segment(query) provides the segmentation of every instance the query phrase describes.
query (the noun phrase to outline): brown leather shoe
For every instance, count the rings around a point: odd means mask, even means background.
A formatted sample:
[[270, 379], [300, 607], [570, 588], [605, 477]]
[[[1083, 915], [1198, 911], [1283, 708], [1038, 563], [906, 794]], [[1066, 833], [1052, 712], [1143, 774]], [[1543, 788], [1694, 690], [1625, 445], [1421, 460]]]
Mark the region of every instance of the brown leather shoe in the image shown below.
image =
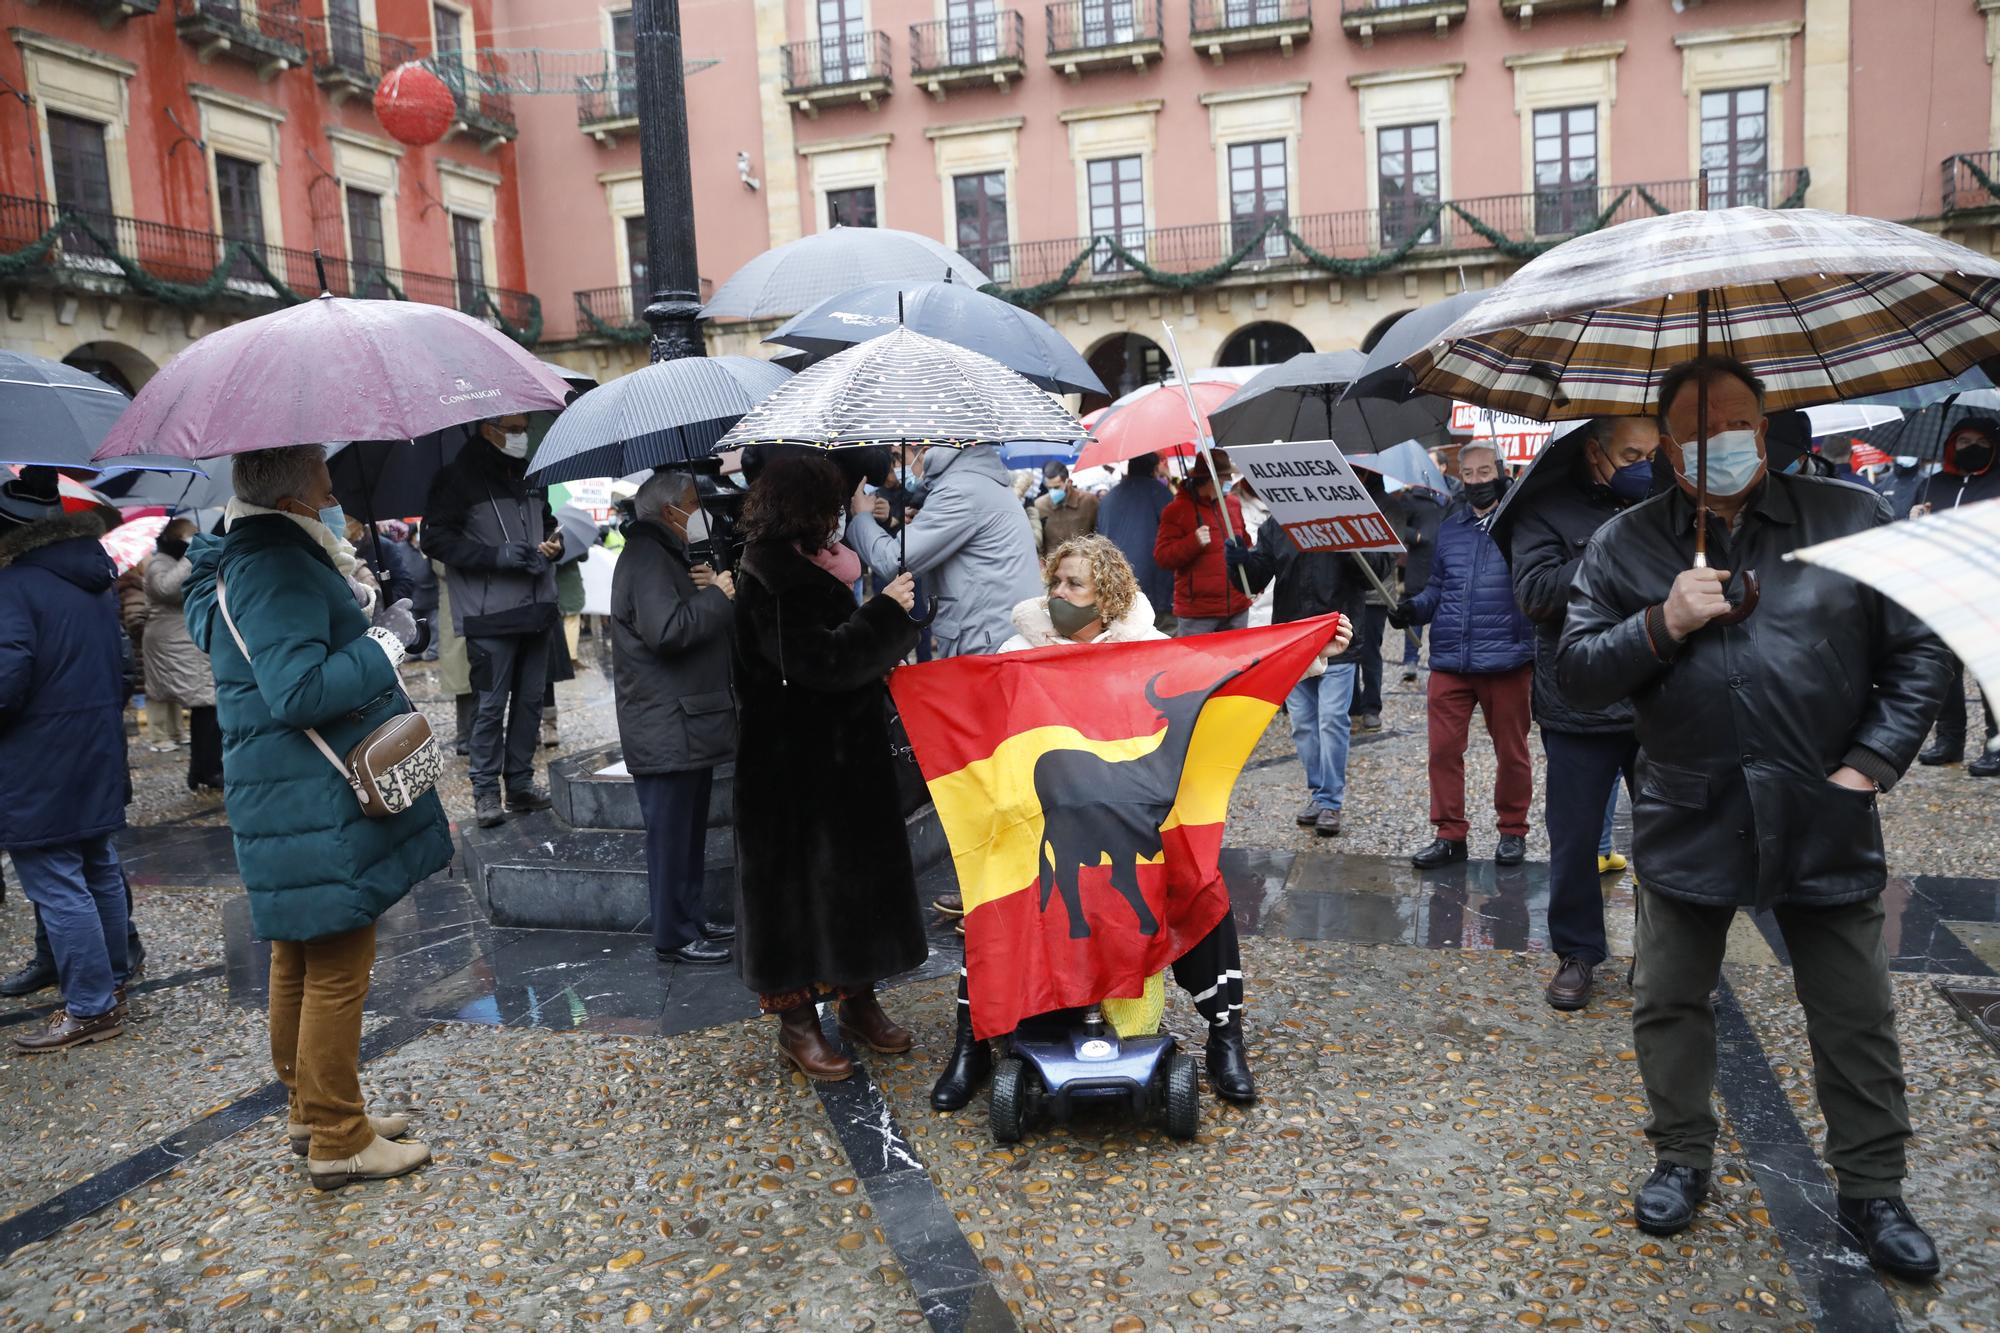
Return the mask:
[[122, 1009], [116, 1007], [105, 1014], [89, 1018], [76, 1018], [66, 1008], [57, 1010], [40, 1030], [12, 1037], [12, 1046], [22, 1054], [46, 1053], [114, 1038], [122, 1034]]
[[1332, 837], [1341, 834], [1341, 813], [1336, 810], [1322, 810], [1317, 813], [1315, 824], [1315, 832], [1317, 837]]
[[962, 916], [965, 911], [961, 894], [955, 893], [938, 895], [933, 901], [932, 905], [935, 910], [945, 915]]
[[810, 1079], [818, 1081], [843, 1081], [855, 1072], [852, 1062], [827, 1042], [820, 1026], [816, 1004], [804, 1003], [782, 1013], [778, 1045], [782, 1054]]
[[897, 1054], [907, 1052], [913, 1045], [912, 1033], [893, 1022], [881, 1007], [873, 991], [865, 995], [842, 1001], [838, 1009], [840, 1025], [878, 1053]]
[[1585, 1007], [1593, 982], [1594, 965], [1573, 957], [1566, 956], [1560, 959], [1558, 968], [1545, 988], [1545, 998], [1552, 1007], [1561, 1011], [1575, 1011]]

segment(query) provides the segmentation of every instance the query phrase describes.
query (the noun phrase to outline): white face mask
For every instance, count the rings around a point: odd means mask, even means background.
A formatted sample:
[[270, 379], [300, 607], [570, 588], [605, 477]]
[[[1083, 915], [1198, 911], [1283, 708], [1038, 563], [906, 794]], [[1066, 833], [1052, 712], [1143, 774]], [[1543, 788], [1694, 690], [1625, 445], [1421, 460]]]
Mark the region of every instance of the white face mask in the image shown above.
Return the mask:
[[710, 535], [710, 529], [705, 512], [698, 510], [691, 512], [682, 510], [675, 506], [670, 506], [676, 513], [681, 514], [684, 520], [684, 538], [691, 544], [706, 541]]
[[529, 446], [529, 437], [526, 431], [512, 431], [504, 433], [504, 441], [500, 446], [501, 452], [510, 458], [523, 459], [527, 457]]
[[[1707, 490], [1712, 497], [1728, 498], [1743, 493], [1752, 483], [1762, 462], [1754, 429], [1723, 432], [1709, 437], [1707, 455]], [[1691, 482], [1697, 482], [1699, 444], [1690, 441], [1682, 445], [1685, 477]]]

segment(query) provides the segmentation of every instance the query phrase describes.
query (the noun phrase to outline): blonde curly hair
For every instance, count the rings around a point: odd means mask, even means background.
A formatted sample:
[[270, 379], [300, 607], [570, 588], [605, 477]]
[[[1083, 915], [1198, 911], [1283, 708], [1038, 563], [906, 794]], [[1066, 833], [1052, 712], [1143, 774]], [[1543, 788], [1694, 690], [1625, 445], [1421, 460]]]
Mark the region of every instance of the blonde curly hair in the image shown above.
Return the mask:
[[1108, 626], [1123, 618], [1137, 600], [1140, 592], [1134, 572], [1123, 554], [1111, 540], [1099, 534], [1089, 534], [1068, 539], [1047, 556], [1042, 564], [1045, 587], [1053, 588], [1060, 562], [1069, 557], [1081, 558], [1089, 567], [1101, 621]]

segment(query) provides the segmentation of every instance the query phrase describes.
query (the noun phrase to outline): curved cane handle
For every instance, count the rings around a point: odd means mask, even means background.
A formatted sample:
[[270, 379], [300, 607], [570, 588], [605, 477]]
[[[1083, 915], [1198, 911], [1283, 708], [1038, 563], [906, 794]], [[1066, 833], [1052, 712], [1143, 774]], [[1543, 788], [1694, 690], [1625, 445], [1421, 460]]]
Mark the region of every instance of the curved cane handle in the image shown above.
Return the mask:
[[1725, 626], [1736, 625], [1748, 618], [1756, 608], [1759, 598], [1759, 582], [1754, 570], [1743, 570], [1739, 576], [1742, 584], [1742, 597], [1731, 611], [1714, 619], [1709, 623]]
[[926, 598], [924, 608], [920, 613], [916, 612], [908, 613], [912, 622], [920, 628], [928, 627], [934, 620], [938, 610], [938, 600], [934, 595]]

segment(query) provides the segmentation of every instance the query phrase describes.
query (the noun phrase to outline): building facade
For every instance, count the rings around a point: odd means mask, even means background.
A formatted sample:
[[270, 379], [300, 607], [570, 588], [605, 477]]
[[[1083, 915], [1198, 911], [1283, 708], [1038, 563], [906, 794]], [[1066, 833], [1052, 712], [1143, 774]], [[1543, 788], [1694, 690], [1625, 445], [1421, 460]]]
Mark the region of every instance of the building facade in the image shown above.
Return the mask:
[[[1805, 205], [1908, 220], [1990, 249], [2000, 166], [2000, 0], [1043, 0], [681, 0], [700, 269], [705, 291], [761, 250], [837, 223], [902, 227], [945, 239], [1073, 340], [1115, 392], [1160, 374], [1167, 322], [1191, 365], [1252, 363], [1364, 344], [1385, 320], [1462, 288], [1487, 289], [1540, 248], [1585, 228], [1702, 204]], [[648, 279], [626, 0], [67, 0], [1, 0], [0, 90], [23, 94], [17, 109], [0, 104], [0, 342], [87, 361], [101, 342], [154, 364], [200, 329], [273, 304], [269, 266], [295, 291], [312, 285], [310, 248], [335, 258], [333, 288], [459, 303], [601, 378], [642, 365]], [[368, 104], [375, 80], [408, 52], [451, 72], [460, 115], [442, 144], [409, 149], [385, 137]], [[757, 351], [769, 325], [711, 325], [711, 351]], [[116, 256], [64, 216], [112, 219]], [[55, 258], [19, 259], [56, 229]]]

